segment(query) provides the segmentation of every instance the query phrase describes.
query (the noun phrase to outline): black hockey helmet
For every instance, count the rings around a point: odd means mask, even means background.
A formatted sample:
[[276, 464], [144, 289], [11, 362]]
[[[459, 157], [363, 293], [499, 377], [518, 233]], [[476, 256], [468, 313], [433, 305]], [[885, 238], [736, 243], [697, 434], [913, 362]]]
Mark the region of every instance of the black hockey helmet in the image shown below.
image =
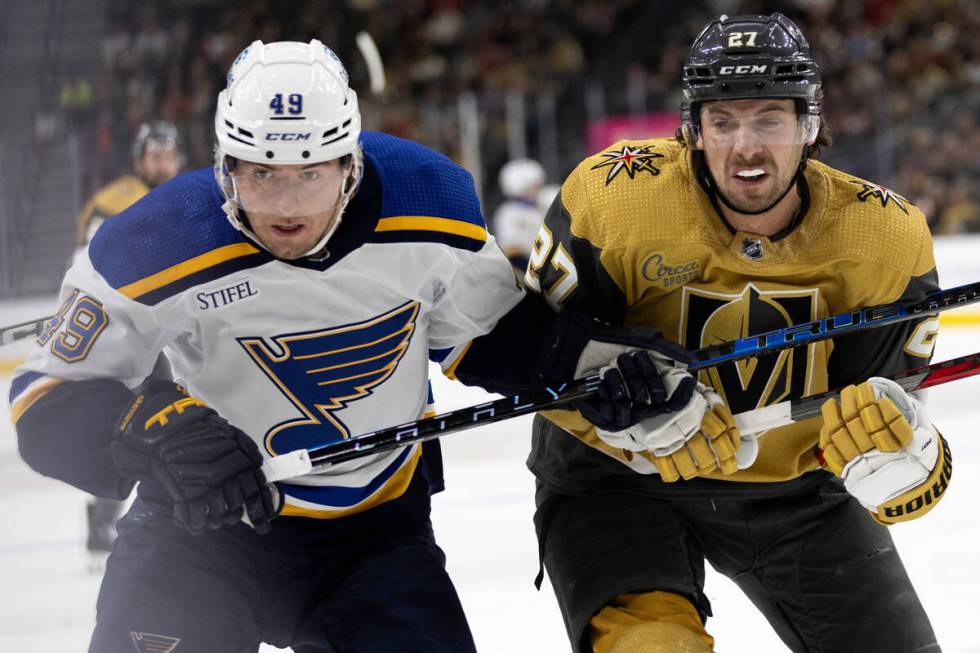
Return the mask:
[[809, 121], [805, 142], [813, 143], [819, 128], [821, 79], [819, 68], [811, 56], [808, 42], [798, 27], [781, 13], [768, 15], [720, 16], [706, 25], [695, 40], [683, 69], [682, 79], [684, 99], [681, 110], [682, 129], [686, 142], [693, 148], [698, 139], [701, 103], [707, 101], [752, 98], [790, 98], [797, 101], [799, 115], [815, 117]]
[[174, 124], [166, 121], [158, 120], [143, 123], [139, 126], [132, 145], [132, 158], [139, 161], [150, 148], [174, 149], [180, 152], [179, 132]]

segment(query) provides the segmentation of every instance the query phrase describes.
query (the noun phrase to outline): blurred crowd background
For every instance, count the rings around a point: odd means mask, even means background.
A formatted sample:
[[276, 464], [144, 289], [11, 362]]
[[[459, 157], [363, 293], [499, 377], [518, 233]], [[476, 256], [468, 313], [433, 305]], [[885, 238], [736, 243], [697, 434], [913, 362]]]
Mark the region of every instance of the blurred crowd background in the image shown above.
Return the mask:
[[[507, 160], [528, 156], [541, 162], [550, 182], [560, 182], [576, 163], [618, 133], [640, 138], [654, 125], [671, 134], [680, 102], [679, 72], [691, 40], [711, 15], [782, 11], [801, 25], [821, 66], [825, 85], [824, 108], [836, 142], [821, 158], [835, 166], [893, 189], [923, 209], [936, 235], [980, 230], [980, 4], [974, 0], [800, 0], [784, 2], [713, 0], [330, 0], [315, 2], [184, 0], [36, 0], [0, 0], [0, 55], [10, 68], [13, 48], [28, 48], [31, 34], [42, 44], [37, 72], [0, 70], [0, 93], [24, 92], [23, 83], [37, 88], [27, 101], [0, 109], [0, 119], [14, 112], [31, 112], [20, 128], [5, 119], [0, 187], [4, 195], [1, 238], [20, 247], [6, 253], [6, 279], [0, 294], [14, 295], [55, 289], [61, 270], [49, 281], [37, 258], [56, 257], [55, 246], [38, 244], [61, 226], [72, 235], [77, 211], [89, 193], [129, 168], [133, 134], [141, 123], [155, 119], [172, 121], [179, 127], [187, 168], [211, 165], [213, 105], [231, 60], [251, 41], [320, 39], [339, 53], [361, 98], [365, 126], [420, 141], [463, 163], [473, 172], [488, 216], [502, 200], [495, 175]], [[360, 30], [373, 36], [384, 62], [387, 85], [382, 94], [369, 92], [367, 66], [354, 41]], [[61, 184], [44, 179], [56, 169]]]

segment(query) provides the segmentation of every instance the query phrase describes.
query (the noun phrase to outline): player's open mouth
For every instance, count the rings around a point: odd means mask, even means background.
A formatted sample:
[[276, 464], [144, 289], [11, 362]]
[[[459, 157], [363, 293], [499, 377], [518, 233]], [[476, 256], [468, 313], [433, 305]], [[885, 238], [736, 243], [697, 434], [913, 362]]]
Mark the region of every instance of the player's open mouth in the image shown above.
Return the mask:
[[733, 178], [739, 182], [745, 184], [756, 184], [761, 182], [768, 178], [768, 173], [762, 168], [746, 168], [738, 170], [734, 173]]
[[276, 235], [283, 236], [293, 236], [299, 233], [305, 226], [301, 224], [293, 224], [291, 225], [272, 225], [272, 229]]

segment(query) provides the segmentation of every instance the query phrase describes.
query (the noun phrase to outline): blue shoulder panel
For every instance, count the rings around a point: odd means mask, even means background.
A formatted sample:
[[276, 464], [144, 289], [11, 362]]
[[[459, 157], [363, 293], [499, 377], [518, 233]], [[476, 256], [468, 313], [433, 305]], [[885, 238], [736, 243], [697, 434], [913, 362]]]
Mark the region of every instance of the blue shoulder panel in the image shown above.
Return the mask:
[[269, 259], [230, 225], [221, 208], [224, 199], [209, 167], [180, 175], [152, 191], [120, 214], [107, 220], [96, 233], [89, 246], [89, 256], [96, 271], [114, 288], [125, 295], [146, 304], [155, 304], [188, 288], [264, 262]]
[[361, 138], [365, 157], [376, 170], [383, 190], [381, 213], [373, 240], [377, 242], [440, 242], [473, 251], [479, 250], [487, 238], [485, 222], [471, 176], [466, 170], [443, 155], [414, 142], [375, 132], [364, 132]]

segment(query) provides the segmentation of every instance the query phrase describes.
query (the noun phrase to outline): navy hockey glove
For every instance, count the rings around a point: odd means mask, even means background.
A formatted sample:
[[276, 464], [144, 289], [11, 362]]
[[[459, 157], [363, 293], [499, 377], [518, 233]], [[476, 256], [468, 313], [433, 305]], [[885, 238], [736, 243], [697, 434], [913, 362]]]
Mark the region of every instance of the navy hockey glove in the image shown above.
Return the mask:
[[664, 373], [679, 373], [673, 363], [690, 363], [693, 359], [683, 347], [666, 339], [655, 329], [643, 327], [616, 327], [603, 324], [583, 312], [570, 312], [559, 315], [550, 338], [553, 346], [542, 354], [537, 366], [543, 379], [552, 382], [580, 378], [599, 373], [602, 377], [598, 392], [590, 398], [571, 404], [590, 422], [606, 431], [621, 431], [644, 419], [683, 407], [690, 400], [696, 384], [695, 378], [685, 372], [673, 393], [668, 396], [663, 380]]
[[116, 440], [111, 444], [111, 455], [121, 474], [131, 479], [160, 483], [174, 502], [174, 516], [177, 524], [194, 535], [239, 522], [245, 512], [257, 533], [267, 533], [279, 507], [279, 493], [267, 483], [261, 469], [263, 459], [254, 442], [243, 432], [230, 424], [202, 402], [189, 396], [183, 388], [169, 381], [149, 380], [142, 385], [117, 426]]
[[571, 404], [592, 424], [606, 431], [620, 431], [654, 415], [676, 411], [686, 406], [691, 398], [696, 385], [696, 379], [685, 372], [674, 391], [668, 395], [662, 375], [655, 366], [650, 351], [638, 350], [618, 355], [613, 366], [602, 368], [600, 385], [596, 394]]

